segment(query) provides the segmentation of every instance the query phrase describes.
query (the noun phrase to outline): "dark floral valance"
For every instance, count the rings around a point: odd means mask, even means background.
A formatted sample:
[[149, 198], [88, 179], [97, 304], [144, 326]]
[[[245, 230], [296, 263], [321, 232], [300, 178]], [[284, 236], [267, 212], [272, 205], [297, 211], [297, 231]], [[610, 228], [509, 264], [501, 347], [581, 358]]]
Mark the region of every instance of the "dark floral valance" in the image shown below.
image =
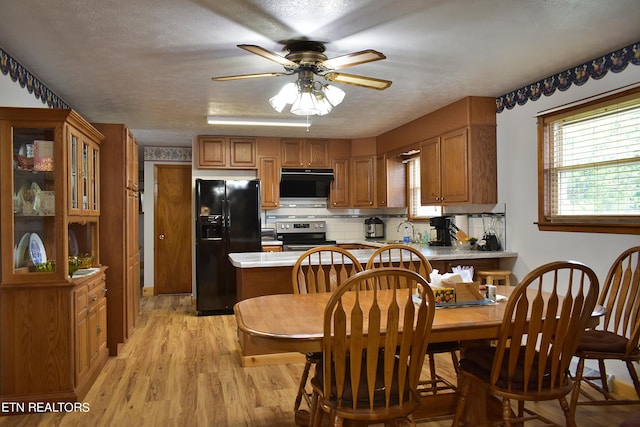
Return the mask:
[[623, 71], [629, 64], [640, 65], [640, 42], [631, 45], [610, 53], [606, 55], [544, 79], [496, 98], [496, 112], [501, 113], [505, 108], [511, 109], [518, 105], [525, 105], [529, 100], [535, 101], [543, 95], [550, 96], [557, 90], [564, 91], [573, 85], [581, 86], [591, 78], [600, 79], [610, 71], [617, 73]]
[[71, 108], [54, 93], [34, 76], [23, 66], [1, 48], [0, 49], [0, 69], [3, 75], [8, 74], [13, 81], [19, 83], [22, 88], [26, 88], [30, 94], [32, 94], [44, 104], [51, 108], [63, 108], [67, 109]]
[[190, 162], [192, 161], [192, 152], [191, 147], [149, 147], [145, 146], [143, 151], [144, 157], [144, 161], [167, 161]]

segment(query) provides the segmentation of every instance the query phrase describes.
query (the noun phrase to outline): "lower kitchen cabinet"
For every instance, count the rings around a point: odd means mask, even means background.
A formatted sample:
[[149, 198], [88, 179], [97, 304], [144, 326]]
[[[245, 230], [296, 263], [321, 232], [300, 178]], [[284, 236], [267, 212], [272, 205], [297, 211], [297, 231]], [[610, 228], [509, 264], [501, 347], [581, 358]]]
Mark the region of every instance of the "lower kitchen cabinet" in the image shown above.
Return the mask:
[[93, 278], [86, 284], [80, 285], [74, 290], [75, 312], [75, 355], [76, 363], [75, 370], [76, 383], [79, 388], [89, 388], [91, 384], [92, 373], [101, 367], [101, 360], [107, 352], [107, 319], [106, 278], [103, 273], [97, 277]]
[[462, 266], [470, 266], [474, 268], [474, 281], [475, 279], [475, 272], [479, 270], [494, 270], [499, 269], [500, 258], [483, 258], [479, 259], [474, 259], [441, 260], [431, 260], [430, 263], [433, 269], [437, 269], [441, 274], [452, 272], [453, 267]]

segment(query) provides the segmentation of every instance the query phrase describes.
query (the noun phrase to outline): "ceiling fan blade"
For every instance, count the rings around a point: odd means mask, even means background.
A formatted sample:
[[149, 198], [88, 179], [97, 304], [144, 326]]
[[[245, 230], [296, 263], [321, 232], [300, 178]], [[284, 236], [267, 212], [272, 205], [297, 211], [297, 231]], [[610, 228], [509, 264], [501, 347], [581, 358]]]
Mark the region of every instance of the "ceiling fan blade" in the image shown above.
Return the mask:
[[388, 80], [379, 79], [368, 77], [349, 74], [341, 73], [328, 73], [324, 75], [324, 79], [334, 82], [348, 84], [372, 89], [383, 90], [389, 87], [393, 83]]
[[329, 70], [334, 70], [348, 67], [379, 60], [386, 59], [386, 55], [374, 50], [370, 49], [348, 54], [326, 60], [321, 63], [321, 66]]
[[251, 74], [235, 75], [215, 77], [212, 78], [213, 81], [223, 81], [236, 80], [256, 78], [267, 77], [276, 77], [290, 75], [286, 73], [279, 73], [273, 72], [271, 73], [259, 73]]
[[242, 44], [240, 45], [236, 45], [240, 48], [245, 50], [249, 52], [260, 56], [277, 63], [287, 67], [292, 67], [296, 68], [300, 65], [284, 57], [266, 49], [256, 45], [250, 45]]

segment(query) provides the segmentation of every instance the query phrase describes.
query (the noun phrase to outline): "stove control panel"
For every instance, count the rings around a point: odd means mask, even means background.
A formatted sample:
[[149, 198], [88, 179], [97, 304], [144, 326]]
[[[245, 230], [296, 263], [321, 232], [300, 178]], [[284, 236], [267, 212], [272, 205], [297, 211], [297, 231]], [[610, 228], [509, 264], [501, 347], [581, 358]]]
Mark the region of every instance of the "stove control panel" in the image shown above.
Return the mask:
[[325, 232], [326, 228], [326, 221], [305, 221], [303, 222], [276, 222], [276, 232], [280, 234], [283, 233], [312, 233]]

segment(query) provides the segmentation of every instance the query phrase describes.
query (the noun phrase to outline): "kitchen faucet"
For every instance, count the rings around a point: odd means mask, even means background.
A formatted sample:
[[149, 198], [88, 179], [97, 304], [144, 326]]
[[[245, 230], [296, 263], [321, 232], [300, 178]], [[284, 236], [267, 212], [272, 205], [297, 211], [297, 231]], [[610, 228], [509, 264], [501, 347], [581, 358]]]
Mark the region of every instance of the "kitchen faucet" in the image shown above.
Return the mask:
[[403, 224], [406, 224], [411, 227], [411, 241], [414, 242], [415, 242], [415, 231], [413, 223], [407, 220], [408, 221], [403, 221], [398, 225], [397, 230], [399, 232]]

